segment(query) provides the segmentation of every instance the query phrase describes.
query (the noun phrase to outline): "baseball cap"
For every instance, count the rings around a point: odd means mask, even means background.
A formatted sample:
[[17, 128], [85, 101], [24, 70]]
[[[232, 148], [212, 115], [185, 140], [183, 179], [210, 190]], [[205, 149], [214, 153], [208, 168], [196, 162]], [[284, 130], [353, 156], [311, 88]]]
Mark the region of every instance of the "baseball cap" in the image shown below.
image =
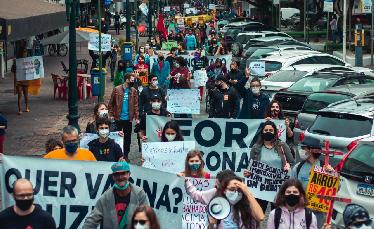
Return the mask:
[[322, 149], [320, 141], [318, 139], [306, 136], [305, 135], [305, 139], [301, 142], [301, 147], [307, 147], [315, 149]]
[[343, 212], [343, 219], [345, 226], [348, 226], [352, 224], [355, 220], [360, 219], [365, 219], [370, 220], [368, 211], [363, 207], [357, 204], [348, 204]]
[[129, 171], [130, 173], [130, 167], [128, 163], [123, 161], [118, 162], [114, 163], [111, 167], [112, 171], [112, 173], [122, 172]]
[[161, 96], [157, 93], [155, 93], [151, 95], [150, 100], [158, 99], [161, 100]]

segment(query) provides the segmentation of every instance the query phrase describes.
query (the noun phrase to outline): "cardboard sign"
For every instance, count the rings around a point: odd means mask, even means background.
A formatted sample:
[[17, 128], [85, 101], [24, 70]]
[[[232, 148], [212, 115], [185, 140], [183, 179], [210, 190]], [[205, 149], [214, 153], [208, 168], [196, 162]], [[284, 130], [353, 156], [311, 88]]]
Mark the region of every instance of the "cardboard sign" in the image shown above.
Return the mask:
[[200, 93], [198, 89], [168, 89], [167, 92], [168, 99], [167, 106], [167, 110], [171, 113], [176, 114], [174, 113], [183, 114], [200, 114]]
[[251, 70], [251, 75], [258, 76], [265, 76], [265, 61], [257, 61], [255, 62], [250, 62], [249, 66], [250, 72]]
[[24, 58], [16, 59], [16, 75], [17, 81], [26, 80], [33, 80], [41, 78], [44, 78], [44, 70], [43, 57], [41, 56], [31, 56], [33, 57], [28, 57]]
[[195, 71], [194, 72], [194, 85], [195, 87], [206, 86], [206, 84], [208, 80], [208, 78], [206, 70], [197, 70]]
[[[95, 51], [99, 51], [99, 34], [97, 33], [90, 33], [89, 36], [90, 39], [88, 43], [88, 49], [91, 50]], [[101, 34], [101, 51], [104, 52], [111, 51], [111, 35], [109, 34]]]

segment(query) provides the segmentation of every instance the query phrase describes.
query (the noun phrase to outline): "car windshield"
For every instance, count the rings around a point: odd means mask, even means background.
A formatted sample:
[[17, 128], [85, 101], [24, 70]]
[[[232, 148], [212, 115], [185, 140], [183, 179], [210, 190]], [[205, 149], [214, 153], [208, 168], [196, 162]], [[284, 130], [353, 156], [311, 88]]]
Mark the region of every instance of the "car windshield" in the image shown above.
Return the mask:
[[311, 127], [309, 128], [309, 132], [317, 134], [347, 138], [350, 138], [362, 136], [370, 134], [372, 126], [372, 120], [366, 117], [349, 114], [333, 113], [323, 113], [322, 115], [318, 115]]
[[241, 33], [241, 28], [237, 28], [233, 27], [235, 28], [229, 28], [226, 33], [225, 35], [237, 35], [240, 31]]
[[354, 149], [346, 160], [343, 166], [342, 171], [344, 173], [352, 174], [357, 175], [369, 175], [373, 176], [374, 174], [374, 146], [373, 144], [361, 143]]
[[263, 58], [263, 55], [269, 53], [270, 53], [277, 50], [278, 49], [272, 48], [262, 48], [258, 49], [248, 58], [254, 60], [254, 59], [258, 59]]
[[241, 43], [242, 44], [246, 44], [249, 40], [254, 38], [261, 37], [261, 35], [241, 35], [237, 37], [237, 42]]
[[282, 63], [275, 61], [266, 61], [265, 64], [265, 71], [268, 72], [277, 71], [281, 69], [282, 65]]
[[276, 73], [270, 77], [266, 79], [267, 81], [278, 82], [295, 82], [299, 80], [308, 73], [306, 71], [290, 70], [284, 70]]
[[260, 47], [257, 46], [253, 46], [255, 47], [251, 47], [247, 49], [244, 55], [246, 56], [244, 57], [249, 57]]
[[322, 91], [326, 89], [332, 85], [336, 82], [336, 79], [332, 78], [309, 77], [308, 77], [304, 78], [303, 78], [293, 84], [288, 90], [293, 91], [298, 91], [313, 92], [317, 92]]
[[320, 110], [326, 107], [330, 104], [336, 102], [351, 98], [349, 95], [342, 94], [326, 93], [316, 93], [311, 95], [310, 95], [305, 102], [301, 111], [301, 112], [308, 113], [316, 113]]

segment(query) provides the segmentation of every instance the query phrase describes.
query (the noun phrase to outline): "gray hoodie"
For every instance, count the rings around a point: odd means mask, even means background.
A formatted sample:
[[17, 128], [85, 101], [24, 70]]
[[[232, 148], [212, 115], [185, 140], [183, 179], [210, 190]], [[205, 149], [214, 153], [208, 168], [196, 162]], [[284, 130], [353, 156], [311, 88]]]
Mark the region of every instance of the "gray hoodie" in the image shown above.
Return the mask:
[[[113, 188], [110, 188], [100, 197], [95, 206], [95, 207], [85, 221], [82, 228], [85, 229], [90, 229], [97, 228], [101, 224], [103, 225], [102, 229], [117, 229], [119, 224], [115, 207], [115, 199], [114, 195]], [[148, 205], [149, 207], [149, 202], [148, 198], [146, 194], [142, 188], [137, 186], [130, 183], [131, 193], [130, 200], [128, 208], [129, 208], [127, 219], [129, 224], [130, 224], [131, 219], [136, 208], [141, 205]]]

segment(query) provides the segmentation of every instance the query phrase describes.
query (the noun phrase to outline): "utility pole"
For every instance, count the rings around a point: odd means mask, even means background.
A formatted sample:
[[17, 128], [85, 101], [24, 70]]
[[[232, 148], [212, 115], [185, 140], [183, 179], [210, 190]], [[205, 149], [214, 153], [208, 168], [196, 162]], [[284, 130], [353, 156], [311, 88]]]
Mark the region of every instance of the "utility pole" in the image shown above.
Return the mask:
[[101, 9], [101, 1], [99, 0], [96, 1], [98, 2], [97, 9], [98, 13], [97, 15], [99, 24], [98, 29], [99, 27], [99, 75], [100, 89], [100, 93], [98, 97], [98, 102], [104, 102], [105, 81], [105, 77], [103, 77], [102, 66], [102, 60], [101, 41], [102, 36], [101, 29], [102, 31]]
[[347, 38], [346, 36], [347, 22], [346, 24], [347, 16], [347, 0], [344, 0], [343, 3], [343, 60], [346, 61], [346, 42]]
[[128, 0], [126, 0], [126, 42], [130, 42], [131, 40], [130, 32], [131, 32], [130, 30], [131, 22], [130, 1]]
[[154, 1], [150, 0], [149, 1], [148, 5], [149, 3], [148, 18], [148, 22], [149, 24], [148, 29], [148, 33], [149, 39], [150, 41], [153, 34], [152, 21], [153, 5], [152, 6], [153, 2]]
[[68, 124], [77, 128], [80, 133], [80, 130], [78, 122], [79, 118], [78, 112], [77, 95], [77, 65], [76, 58], [77, 60], [76, 53], [76, 16], [78, 4], [77, 0], [67, 0], [66, 3], [66, 7], [69, 23], [69, 69], [68, 92], [68, 108], [69, 112], [67, 116]]

